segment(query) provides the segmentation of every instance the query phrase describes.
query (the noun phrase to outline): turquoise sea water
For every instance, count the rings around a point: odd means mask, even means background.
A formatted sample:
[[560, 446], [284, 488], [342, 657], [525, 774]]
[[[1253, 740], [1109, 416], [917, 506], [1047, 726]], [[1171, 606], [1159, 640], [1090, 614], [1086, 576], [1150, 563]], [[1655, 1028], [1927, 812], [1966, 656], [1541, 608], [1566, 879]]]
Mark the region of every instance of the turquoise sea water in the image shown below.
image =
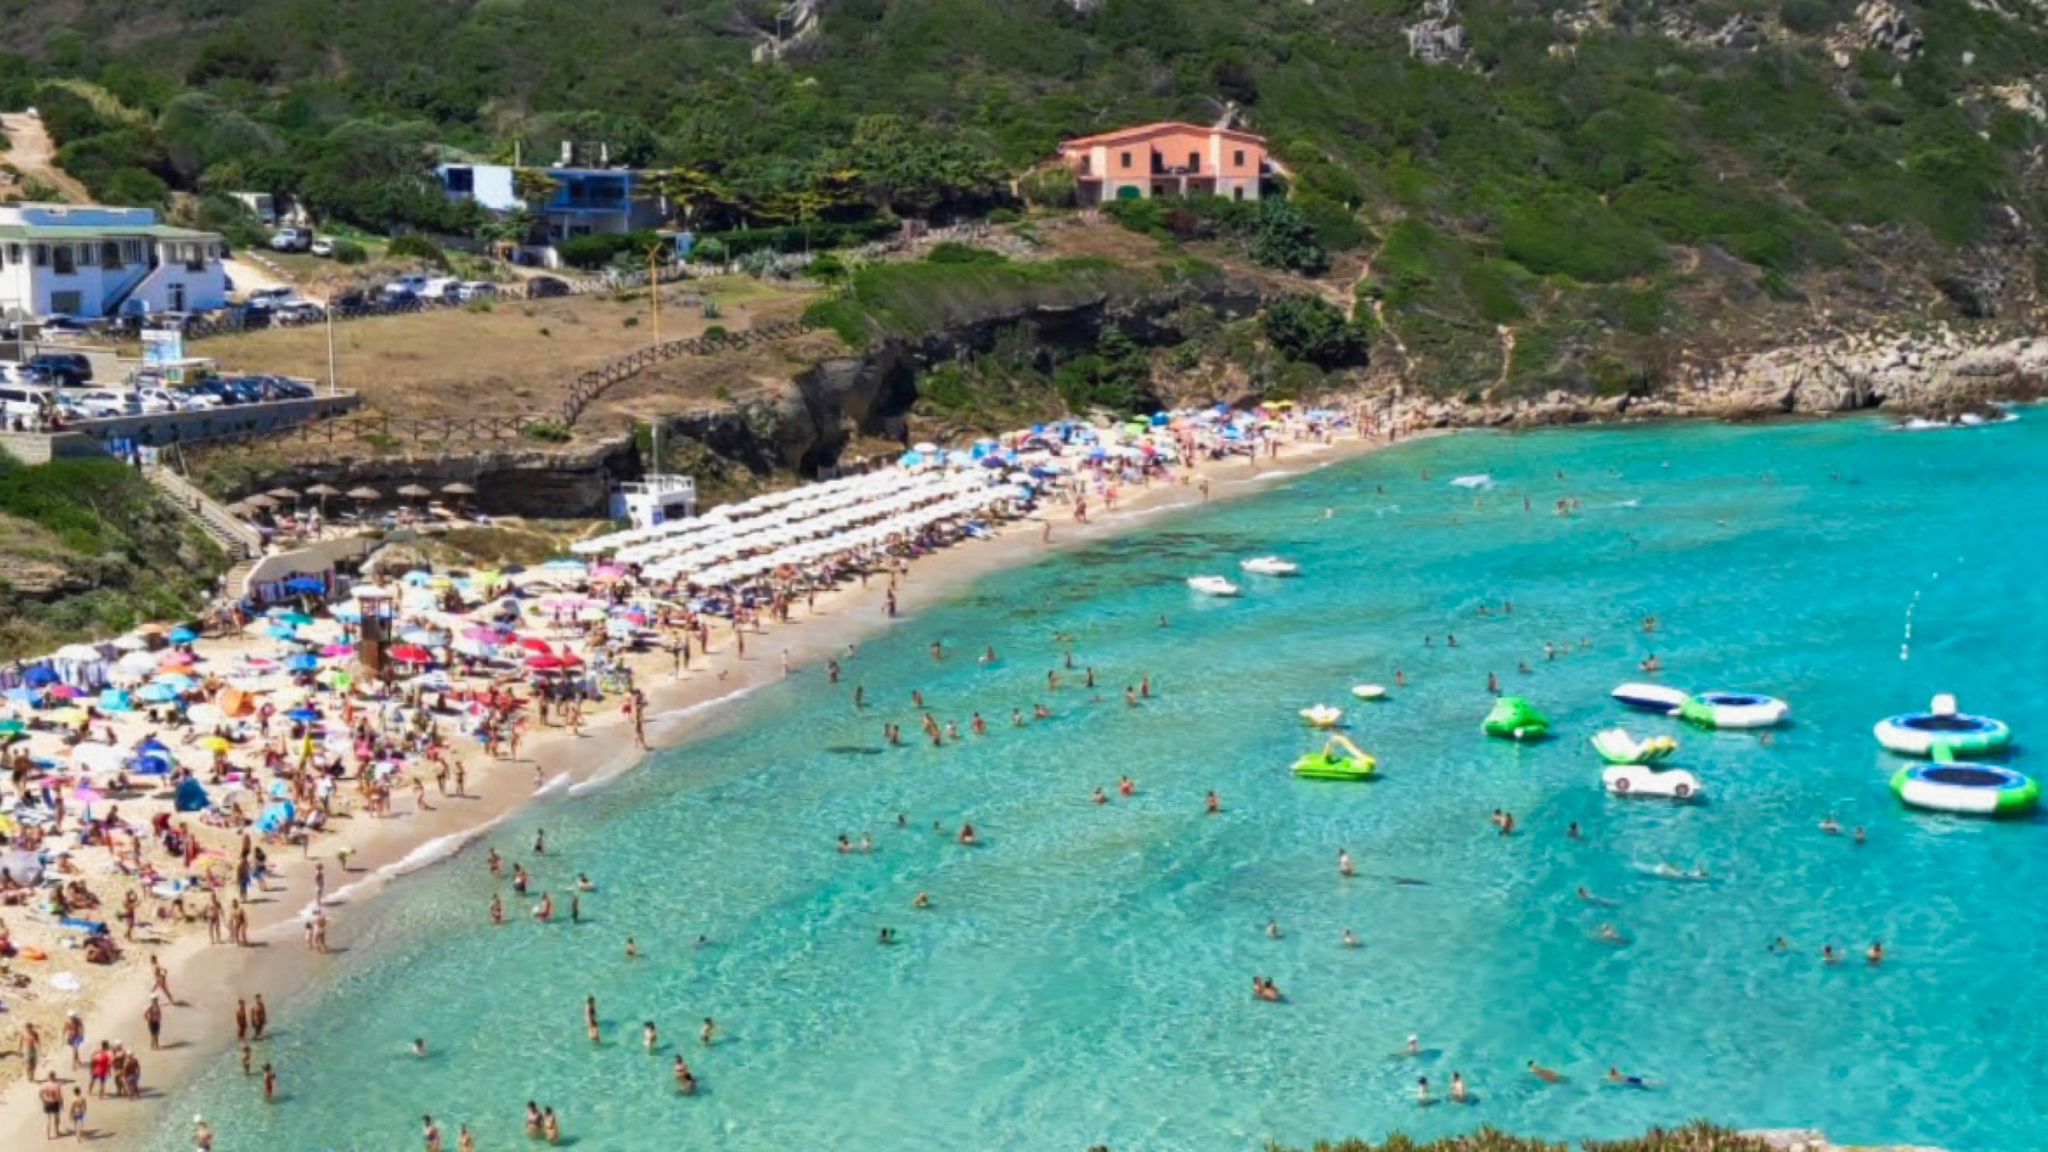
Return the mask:
[[[994, 577], [863, 646], [838, 688], [814, 668], [734, 706], [715, 732], [583, 797], [549, 799], [490, 839], [515, 860], [543, 825], [551, 848], [537, 875], [563, 899], [577, 871], [598, 881], [581, 926], [491, 928], [481, 844], [344, 917], [351, 956], [277, 1013], [286, 1103], [269, 1109], [227, 1059], [179, 1093], [151, 1147], [184, 1149], [190, 1113], [205, 1111], [230, 1149], [416, 1148], [420, 1113], [471, 1124], [486, 1151], [519, 1146], [525, 1100], [554, 1105], [579, 1149], [904, 1149], [1238, 1149], [1342, 1135], [1446, 1134], [1487, 1124], [1557, 1138], [1619, 1135], [1700, 1115], [1739, 1126], [1818, 1125], [1842, 1139], [1935, 1142], [1961, 1152], [2048, 1148], [2048, 1035], [2036, 1018], [2048, 927], [2048, 825], [1935, 818], [1899, 808], [1869, 725], [1946, 690], [2030, 736], [2048, 729], [2048, 593], [2036, 504], [2048, 485], [2048, 420], [1989, 429], [1901, 435], [1874, 423], [1607, 430], [1441, 439], [1277, 482], [1261, 497], [1153, 521], [1124, 538]], [[1791, 700], [1796, 722], [1769, 745], [1623, 712], [1606, 697], [1653, 650], [1678, 687], [1764, 690]], [[1586, 737], [1615, 722], [1675, 736], [1712, 795], [1694, 808], [1608, 798]], [[1285, 766], [1317, 743], [1294, 713], [1317, 700], [1347, 707], [1354, 739], [1381, 758], [1381, 779], [1363, 786], [1296, 782]], [[1553, 714], [1560, 738], [1519, 748], [1481, 737], [1488, 671]], [[952, 747], [880, 750], [883, 719], [915, 729], [913, 687], [943, 720], [987, 715], [993, 733]], [[1242, 601], [1196, 601], [1181, 581], [1271, 551], [1303, 563], [1298, 581], [1249, 579]], [[1076, 685], [1047, 693], [1061, 632], [1101, 678], [1101, 703]], [[1419, 1074], [1443, 1094], [1458, 1070], [1478, 1102], [1416, 1107]], [[687, 1054], [706, 1090], [679, 1099], [668, 1075], [673, 1051]], [[1377, 707], [1349, 700], [1349, 685], [1395, 678], [1411, 682]], [[583, 995], [599, 995], [608, 1038], [593, 1051], [580, 1024]], [[1678, 883], [1647, 874], [1658, 861], [1708, 867], [1710, 883]], [[1870, 830], [1867, 846], [1816, 831], [1829, 813]], [[1096, 808], [1089, 793], [1128, 773], [1139, 795]], [[1651, 1092], [1607, 1087], [1610, 1064], [1663, 1082]], [[1058, 718], [1013, 731], [1009, 711], [1043, 700]], [[1149, 672], [1160, 698], [1129, 710], [1120, 689]], [[1290, 1002], [1254, 1003], [1252, 975], [1273, 976]], [[837, 855], [839, 833], [874, 835], [873, 856]], [[963, 850], [947, 835], [966, 818], [986, 844]], [[641, 1052], [639, 1024], [658, 1021], [665, 1051]], [[1918, 596], [1910, 661], [1899, 659], [1905, 613]], [[1487, 822], [1500, 806], [1523, 825], [1505, 840]], [[1533, 1059], [1568, 1075], [1552, 1087], [1523, 1071]], [[1882, 969], [1859, 960], [1874, 938], [1891, 950]], [[705, 1050], [695, 1032], [709, 1014], [724, 1038]], [[1605, 922], [1634, 940], [1621, 948], [1595, 938]], [[1339, 846], [1357, 857], [1359, 876], [1338, 877]], [[1859, 959], [1823, 967], [1824, 942]], [[1491, 472], [1490, 492], [1446, 481]], [[1425, 1056], [1395, 1057], [1413, 1031]], [[1618, 905], [1587, 907], [1577, 885]]]

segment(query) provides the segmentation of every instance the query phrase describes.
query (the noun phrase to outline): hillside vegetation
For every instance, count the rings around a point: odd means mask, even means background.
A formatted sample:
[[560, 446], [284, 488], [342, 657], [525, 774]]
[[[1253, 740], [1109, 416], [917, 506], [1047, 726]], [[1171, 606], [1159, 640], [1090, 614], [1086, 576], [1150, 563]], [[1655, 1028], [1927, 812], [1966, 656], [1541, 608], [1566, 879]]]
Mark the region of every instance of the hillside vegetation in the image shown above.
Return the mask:
[[[326, 215], [376, 228], [480, 229], [482, 223], [438, 198], [425, 165], [439, 150], [547, 159], [564, 139], [607, 142], [615, 160], [673, 168], [675, 199], [700, 229], [980, 213], [1011, 196], [1006, 178], [1045, 158], [1062, 137], [1165, 116], [1209, 121], [1234, 104], [1291, 171], [1291, 202], [1323, 248], [1366, 261], [1360, 296], [1427, 380], [1451, 388], [1641, 387], [1678, 348], [1707, 348], [1886, 314], [2021, 317], [2040, 304], [2037, 232], [2048, 220], [2038, 157], [2045, 109], [2033, 79], [2048, 68], [2043, 7], [2028, 0], [1354, 0], [1309, 4], [1296, 0], [823, 0], [818, 28], [766, 64], [751, 59], [777, 26], [774, 0], [449, 0], [159, 0], [0, 0], [14, 54], [0, 58], [0, 104], [41, 103], [69, 168], [107, 199], [162, 200], [171, 189], [292, 191]], [[1414, 31], [1445, 46], [1434, 64], [1410, 51]]]
[[64, 460], [30, 467], [0, 452], [0, 660], [46, 652], [67, 641], [109, 636], [150, 620], [179, 620], [198, 609], [227, 564], [221, 551], [162, 502], [153, 488], [135, 470], [109, 460]]

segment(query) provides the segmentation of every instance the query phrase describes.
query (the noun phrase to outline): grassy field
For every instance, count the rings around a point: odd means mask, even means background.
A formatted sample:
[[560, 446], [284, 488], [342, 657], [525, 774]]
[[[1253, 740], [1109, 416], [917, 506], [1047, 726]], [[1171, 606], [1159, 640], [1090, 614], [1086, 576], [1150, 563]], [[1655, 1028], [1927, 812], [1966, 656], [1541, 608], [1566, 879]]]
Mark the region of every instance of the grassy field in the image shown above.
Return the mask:
[[[353, 321], [335, 326], [338, 384], [362, 393], [370, 410], [398, 417], [525, 415], [554, 406], [574, 375], [654, 342], [648, 302], [643, 291], [628, 300], [588, 297], [493, 303], [488, 310], [449, 310]], [[797, 317], [812, 295], [743, 278], [720, 279], [664, 288], [660, 337], [667, 340], [699, 335], [714, 323], [736, 333], [756, 324]], [[193, 345], [195, 353], [217, 359], [226, 371], [280, 373], [323, 380], [327, 377], [327, 329], [315, 326], [218, 337]], [[707, 322], [698, 299], [714, 301], [720, 315]]]

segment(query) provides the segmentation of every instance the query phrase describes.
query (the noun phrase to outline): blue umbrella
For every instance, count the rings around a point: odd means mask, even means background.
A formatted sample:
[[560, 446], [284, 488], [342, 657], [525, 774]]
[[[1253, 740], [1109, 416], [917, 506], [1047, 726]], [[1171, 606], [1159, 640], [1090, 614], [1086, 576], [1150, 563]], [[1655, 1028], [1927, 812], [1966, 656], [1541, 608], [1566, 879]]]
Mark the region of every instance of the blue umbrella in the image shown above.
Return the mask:
[[175, 645], [189, 644], [194, 642], [199, 638], [196, 632], [188, 628], [181, 627], [172, 630], [169, 634], [169, 641]]
[[162, 683], [152, 683], [141, 688], [136, 694], [138, 699], [148, 703], [165, 703], [178, 699], [180, 690], [168, 684]]
[[109, 688], [102, 691], [97, 702], [99, 709], [111, 712], [124, 712], [133, 710], [133, 701], [129, 693], [118, 689]]
[[297, 723], [308, 724], [321, 720], [321, 715], [318, 711], [307, 708], [301, 708], [290, 711], [285, 714], [287, 719]]
[[311, 655], [302, 653], [288, 658], [284, 661], [284, 666], [287, 670], [295, 672], [308, 672], [317, 670], [319, 666], [319, 659]]
[[285, 592], [292, 594], [316, 594], [326, 592], [325, 582], [315, 577], [298, 576], [288, 579], [284, 584]]
[[23, 681], [29, 687], [45, 687], [59, 683], [59, 676], [46, 665], [38, 665], [28, 669], [24, 674]]
[[149, 737], [136, 747], [137, 754], [146, 755], [169, 755], [171, 749], [160, 740], [154, 737]]
[[292, 640], [296, 638], [296, 629], [289, 626], [273, 623], [266, 628], [266, 634], [270, 639], [285, 640]]
[[925, 460], [923, 454], [915, 452], [906, 452], [898, 461], [899, 465], [905, 467], [912, 467], [923, 464]]

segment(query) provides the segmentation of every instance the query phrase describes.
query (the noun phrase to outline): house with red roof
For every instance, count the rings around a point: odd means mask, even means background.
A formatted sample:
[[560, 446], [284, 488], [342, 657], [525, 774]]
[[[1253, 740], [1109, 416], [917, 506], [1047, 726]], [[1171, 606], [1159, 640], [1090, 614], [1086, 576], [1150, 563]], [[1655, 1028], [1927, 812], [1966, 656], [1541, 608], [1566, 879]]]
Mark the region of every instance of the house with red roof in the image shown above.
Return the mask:
[[1062, 142], [1060, 161], [1076, 175], [1080, 204], [1090, 207], [1109, 200], [1214, 195], [1236, 200], [1258, 200], [1277, 171], [1269, 156], [1265, 137], [1227, 127], [1204, 127], [1182, 122], [1157, 122]]

